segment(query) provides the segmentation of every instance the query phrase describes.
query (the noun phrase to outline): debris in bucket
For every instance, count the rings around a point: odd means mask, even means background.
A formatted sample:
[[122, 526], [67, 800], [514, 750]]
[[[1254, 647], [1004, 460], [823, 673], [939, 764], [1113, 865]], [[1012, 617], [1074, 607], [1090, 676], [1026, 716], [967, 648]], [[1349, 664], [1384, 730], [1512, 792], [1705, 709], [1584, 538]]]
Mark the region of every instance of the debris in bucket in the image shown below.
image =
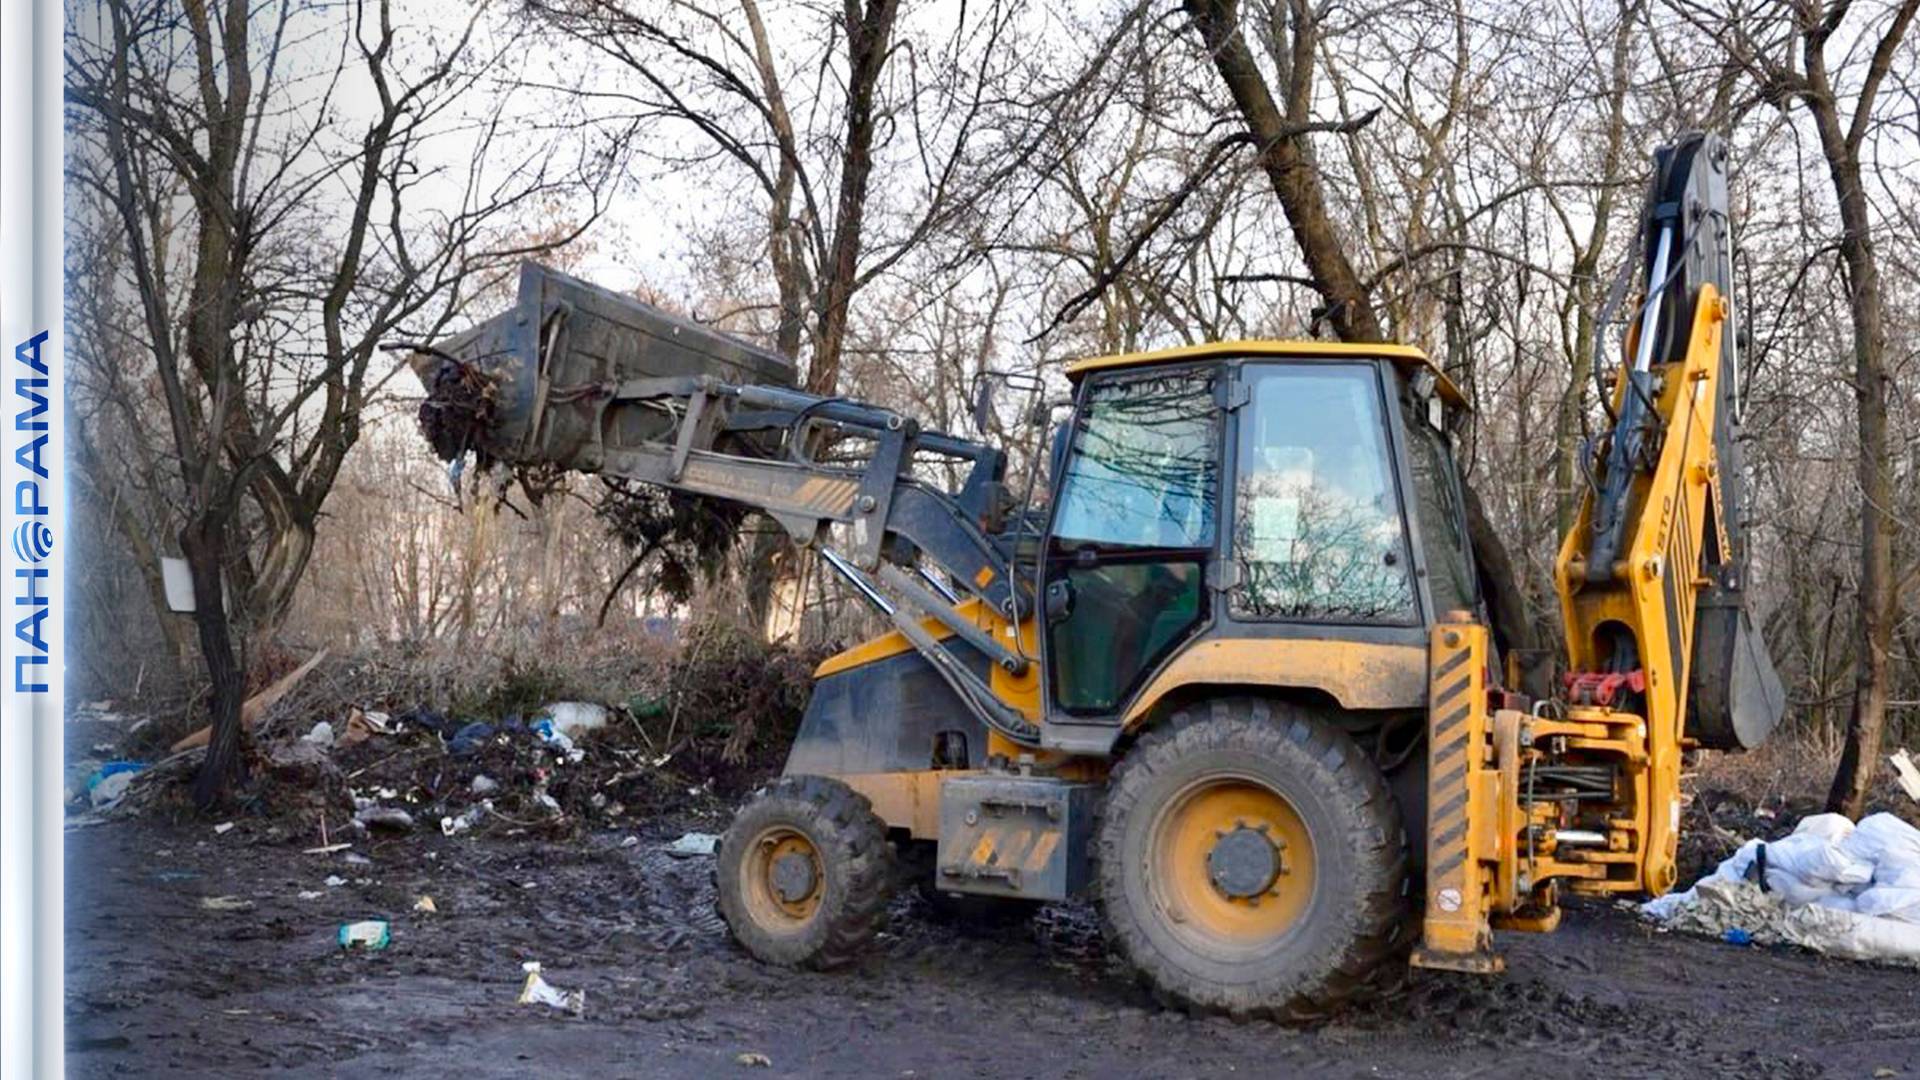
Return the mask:
[[1748, 841], [1691, 889], [1652, 900], [1640, 907], [1643, 916], [1676, 929], [1734, 940], [1736, 933], [1758, 944], [1790, 944], [1845, 958], [1920, 966], [1920, 830], [1890, 813], [1876, 813], [1856, 823], [1830, 812], [1804, 818], [1792, 834], [1776, 842]]
[[569, 1011], [580, 1016], [585, 1010], [585, 990], [561, 991], [545, 981], [541, 976], [542, 967], [538, 961], [527, 961], [521, 966], [527, 975], [523, 988], [517, 1000], [518, 1004], [538, 1004]]
[[719, 838], [716, 834], [689, 832], [674, 840], [666, 849], [666, 854], [678, 858], [685, 858], [714, 855]]
[[341, 925], [338, 934], [339, 945], [343, 949], [383, 950], [390, 944], [390, 929], [387, 920], [365, 920]]

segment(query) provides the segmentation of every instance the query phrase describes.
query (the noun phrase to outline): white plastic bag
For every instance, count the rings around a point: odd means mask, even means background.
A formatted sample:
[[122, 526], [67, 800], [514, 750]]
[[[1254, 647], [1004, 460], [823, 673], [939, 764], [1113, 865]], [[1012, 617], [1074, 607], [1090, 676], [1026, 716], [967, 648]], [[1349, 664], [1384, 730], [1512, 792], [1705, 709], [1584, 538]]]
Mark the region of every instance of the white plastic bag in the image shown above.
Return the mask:
[[1855, 830], [1840, 845], [1852, 857], [1874, 863], [1883, 870], [1898, 874], [1908, 867], [1920, 868], [1920, 830], [1892, 814], [1883, 812], [1864, 817]]

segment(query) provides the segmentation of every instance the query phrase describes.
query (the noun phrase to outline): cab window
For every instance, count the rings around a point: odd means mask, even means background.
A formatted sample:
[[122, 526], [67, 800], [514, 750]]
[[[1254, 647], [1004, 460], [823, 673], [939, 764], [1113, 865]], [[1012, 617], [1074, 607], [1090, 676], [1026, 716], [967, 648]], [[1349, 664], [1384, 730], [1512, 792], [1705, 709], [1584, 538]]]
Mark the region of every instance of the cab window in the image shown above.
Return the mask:
[[1373, 366], [1361, 364], [1248, 365], [1249, 400], [1241, 413], [1232, 541], [1237, 572], [1228, 593], [1231, 614], [1242, 620], [1298, 620], [1405, 625], [1417, 620], [1401, 505], [1394, 480], [1379, 382]]
[[1423, 409], [1407, 406], [1405, 413], [1414, 498], [1423, 552], [1428, 568], [1428, 582], [1436, 613], [1476, 608], [1478, 594], [1471, 561], [1470, 546], [1455, 468], [1446, 436], [1429, 422]]

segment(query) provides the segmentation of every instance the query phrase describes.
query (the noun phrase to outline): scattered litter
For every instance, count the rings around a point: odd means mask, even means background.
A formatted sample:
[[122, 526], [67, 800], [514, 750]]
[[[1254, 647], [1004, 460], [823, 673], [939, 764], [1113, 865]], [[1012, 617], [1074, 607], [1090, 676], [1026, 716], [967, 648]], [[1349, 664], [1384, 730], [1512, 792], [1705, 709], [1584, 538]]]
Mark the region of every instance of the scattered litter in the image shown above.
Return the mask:
[[638, 837], [633, 835], [627, 835], [621, 842], [620, 846], [623, 848], [632, 848], [638, 846], [640, 842]]
[[234, 828], [234, 823], [230, 822], [224, 822], [214, 826], [213, 831], [217, 834], [224, 834]]
[[153, 878], [157, 881], [163, 883], [177, 883], [196, 879], [201, 876], [198, 871], [188, 870], [161, 870], [153, 873]]
[[323, 890], [308, 890], [297, 893], [297, 898], [303, 901], [309, 901], [321, 898], [325, 895]]
[[447, 836], [454, 836], [469, 830], [481, 822], [493, 808], [491, 800], [482, 800], [457, 817], [451, 816], [443, 816], [440, 823], [443, 834]]
[[482, 774], [474, 777], [469, 786], [471, 794], [477, 797], [482, 797], [494, 794], [499, 790], [500, 784], [489, 776]]
[[1752, 935], [1746, 929], [1735, 927], [1730, 927], [1723, 932], [1722, 937], [1727, 943], [1739, 946], [1751, 945], [1753, 941]]
[[86, 782], [86, 790], [90, 804], [96, 810], [111, 808], [124, 797], [135, 775], [148, 767], [144, 762], [115, 760], [103, 763], [95, 770]]
[[322, 855], [350, 849], [353, 845], [349, 842], [328, 844], [303, 850], [303, 854], [314, 855]]
[[766, 1068], [771, 1067], [771, 1060], [766, 1054], [755, 1052], [741, 1052], [735, 1056], [736, 1064], [746, 1067], [759, 1067]]
[[527, 961], [521, 966], [528, 975], [517, 1000], [518, 1004], [539, 1004], [570, 1011], [579, 1016], [585, 1011], [585, 990], [561, 991], [545, 981], [541, 975], [541, 964], [536, 961]]
[[553, 720], [545, 716], [528, 725], [545, 743], [563, 755], [568, 762], [577, 764], [585, 758], [585, 752], [577, 748], [568, 734], [557, 728]]
[[1920, 801], [1920, 766], [1916, 766], [1908, 750], [1901, 749], [1890, 756], [1890, 761], [1894, 768], [1898, 782], [1907, 795], [1916, 801]]
[[556, 702], [544, 706], [539, 713], [541, 717], [550, 719], [552, 728], [559, 733], [573, 737], [604, 726], [610, 715], [606, 707], [598, 704], [581, 702]]
[[356, 707], [351, 709], [345, 724], [345, 729], [338, 738], [338, 745], [342, 747], [351, 746], [366, 740], [376, 733], [376, 729], [368, 720], [368, 715]]
[[339, 946], [344, 949], [362, 948], [369, 950], [383, 950], [390, 944], [390, 929], [387, 920], [366, 920], [341, 925], [338, 935]]
[[665, 850], [668, 855], [678, 858], [684, 858], [715, 855], [719, 839], [716, 834], [688, 832], [671, 843]]
[[334, 746], [335, 738], [333, 728], [330, 722], [322, 720], [316, 723], [308, 733], [301, 737], [301, 741], [313, 744], [322, 748], [328, 748]]
[[413, 817], [406, 811], [396, 807], [370, 806], [356, 812], [353, 820], [372, 829], [382, 829], [399, 832], [409, 832], [416, 826]]
[[437, 913], [437, 908], [430, 894], [418, 897], [413, 906], [413, 911], [429, 914]]
[[457, 756], [462, 756], [472, 753], [495, 734], [495, 726], [480, 720], [460, 727], [448, 742], [449, 752]]
[[1838, 957], [1920, 966], [1920, 830], [1891, 814], [1878, 812], [1855, 824], [1838, 814], [1819, 814], [1803, 819], [1792, 835], [1771, 843], [1750, 839], [1691, 889], [1642, 904], [1641, 914], [1676, 929], [1764, 944], [1789, 943]]
[[347, 884], [347, 880], [336, 875], [330, 875], [325, 879], [324, 884], [329, 888], [334, 888], [343, 886]]
[[356, 852], [350, 852], [343, 856], [343, 864], [355, 866], [371, 866], [373, 861], [368, 857]]
[[557, 815], [562, 813], [562, 809], [557, 799], [544, 790], [535, 790], [534, 795], [535, 802], [552, 813]]
[[202, 897], [199, 905], [204, 909], [213, 911], [236, 912], [241, 912], [250, 910], [255, 906], [252, 900], [237, 896], [230, 895]]

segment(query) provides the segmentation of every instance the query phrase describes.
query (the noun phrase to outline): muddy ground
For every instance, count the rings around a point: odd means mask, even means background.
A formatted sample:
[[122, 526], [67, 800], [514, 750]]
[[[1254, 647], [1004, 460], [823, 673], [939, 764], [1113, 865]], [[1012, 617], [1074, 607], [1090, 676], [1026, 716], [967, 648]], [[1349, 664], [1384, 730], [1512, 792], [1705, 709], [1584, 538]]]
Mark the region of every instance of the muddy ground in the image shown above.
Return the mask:
[[[1309, 1032], [1160, 1011], [1105, 954], [1088, 910], [1062, 906], [997, 937], [940, 923], [914, 899], [897, 900], [875, 952], [853, 971], [822, 975], [770, 970], [737, 951], [713, 912], [708, 858], [670, 859], [663, 846], [692, 820], [640, 831], [597, 831], [567, 843], [517, 836], [358, 838], [352, 853], [302, 854], [309, 843], [244, 818], [225, 834], [185, 817], [118, 821], [68, 832], [67, 1007], [70, 1076], [243, 1075], [270, 1069], [303, 1075], [706, 1077], [757, 1073], [739, 1055], [765, 1054], [767, 1076], [968, 1077], [1310, 1075], [1342, 1076], [1677, 1075], [1920, 1077], [1920, 974], [1657, 933], [1611, 907], [1577, 909], [1553, 937], [1502, 936], [1510, 973], [1494, 981], [1422, 973], [1399, 995]], [[540, 961], [554, 986], [587, 993], [583, 1016], [515, 1003], [527, 959]], [[392, 945], [380, 952], [342, 953], [334, 937], [343, 920], [390, 918]], [[210, 910], [202, 901], [220, 896], [252, 904], [243, 910]], [[437, 914], [412, 911], [419, 895], [432, 896]]]

